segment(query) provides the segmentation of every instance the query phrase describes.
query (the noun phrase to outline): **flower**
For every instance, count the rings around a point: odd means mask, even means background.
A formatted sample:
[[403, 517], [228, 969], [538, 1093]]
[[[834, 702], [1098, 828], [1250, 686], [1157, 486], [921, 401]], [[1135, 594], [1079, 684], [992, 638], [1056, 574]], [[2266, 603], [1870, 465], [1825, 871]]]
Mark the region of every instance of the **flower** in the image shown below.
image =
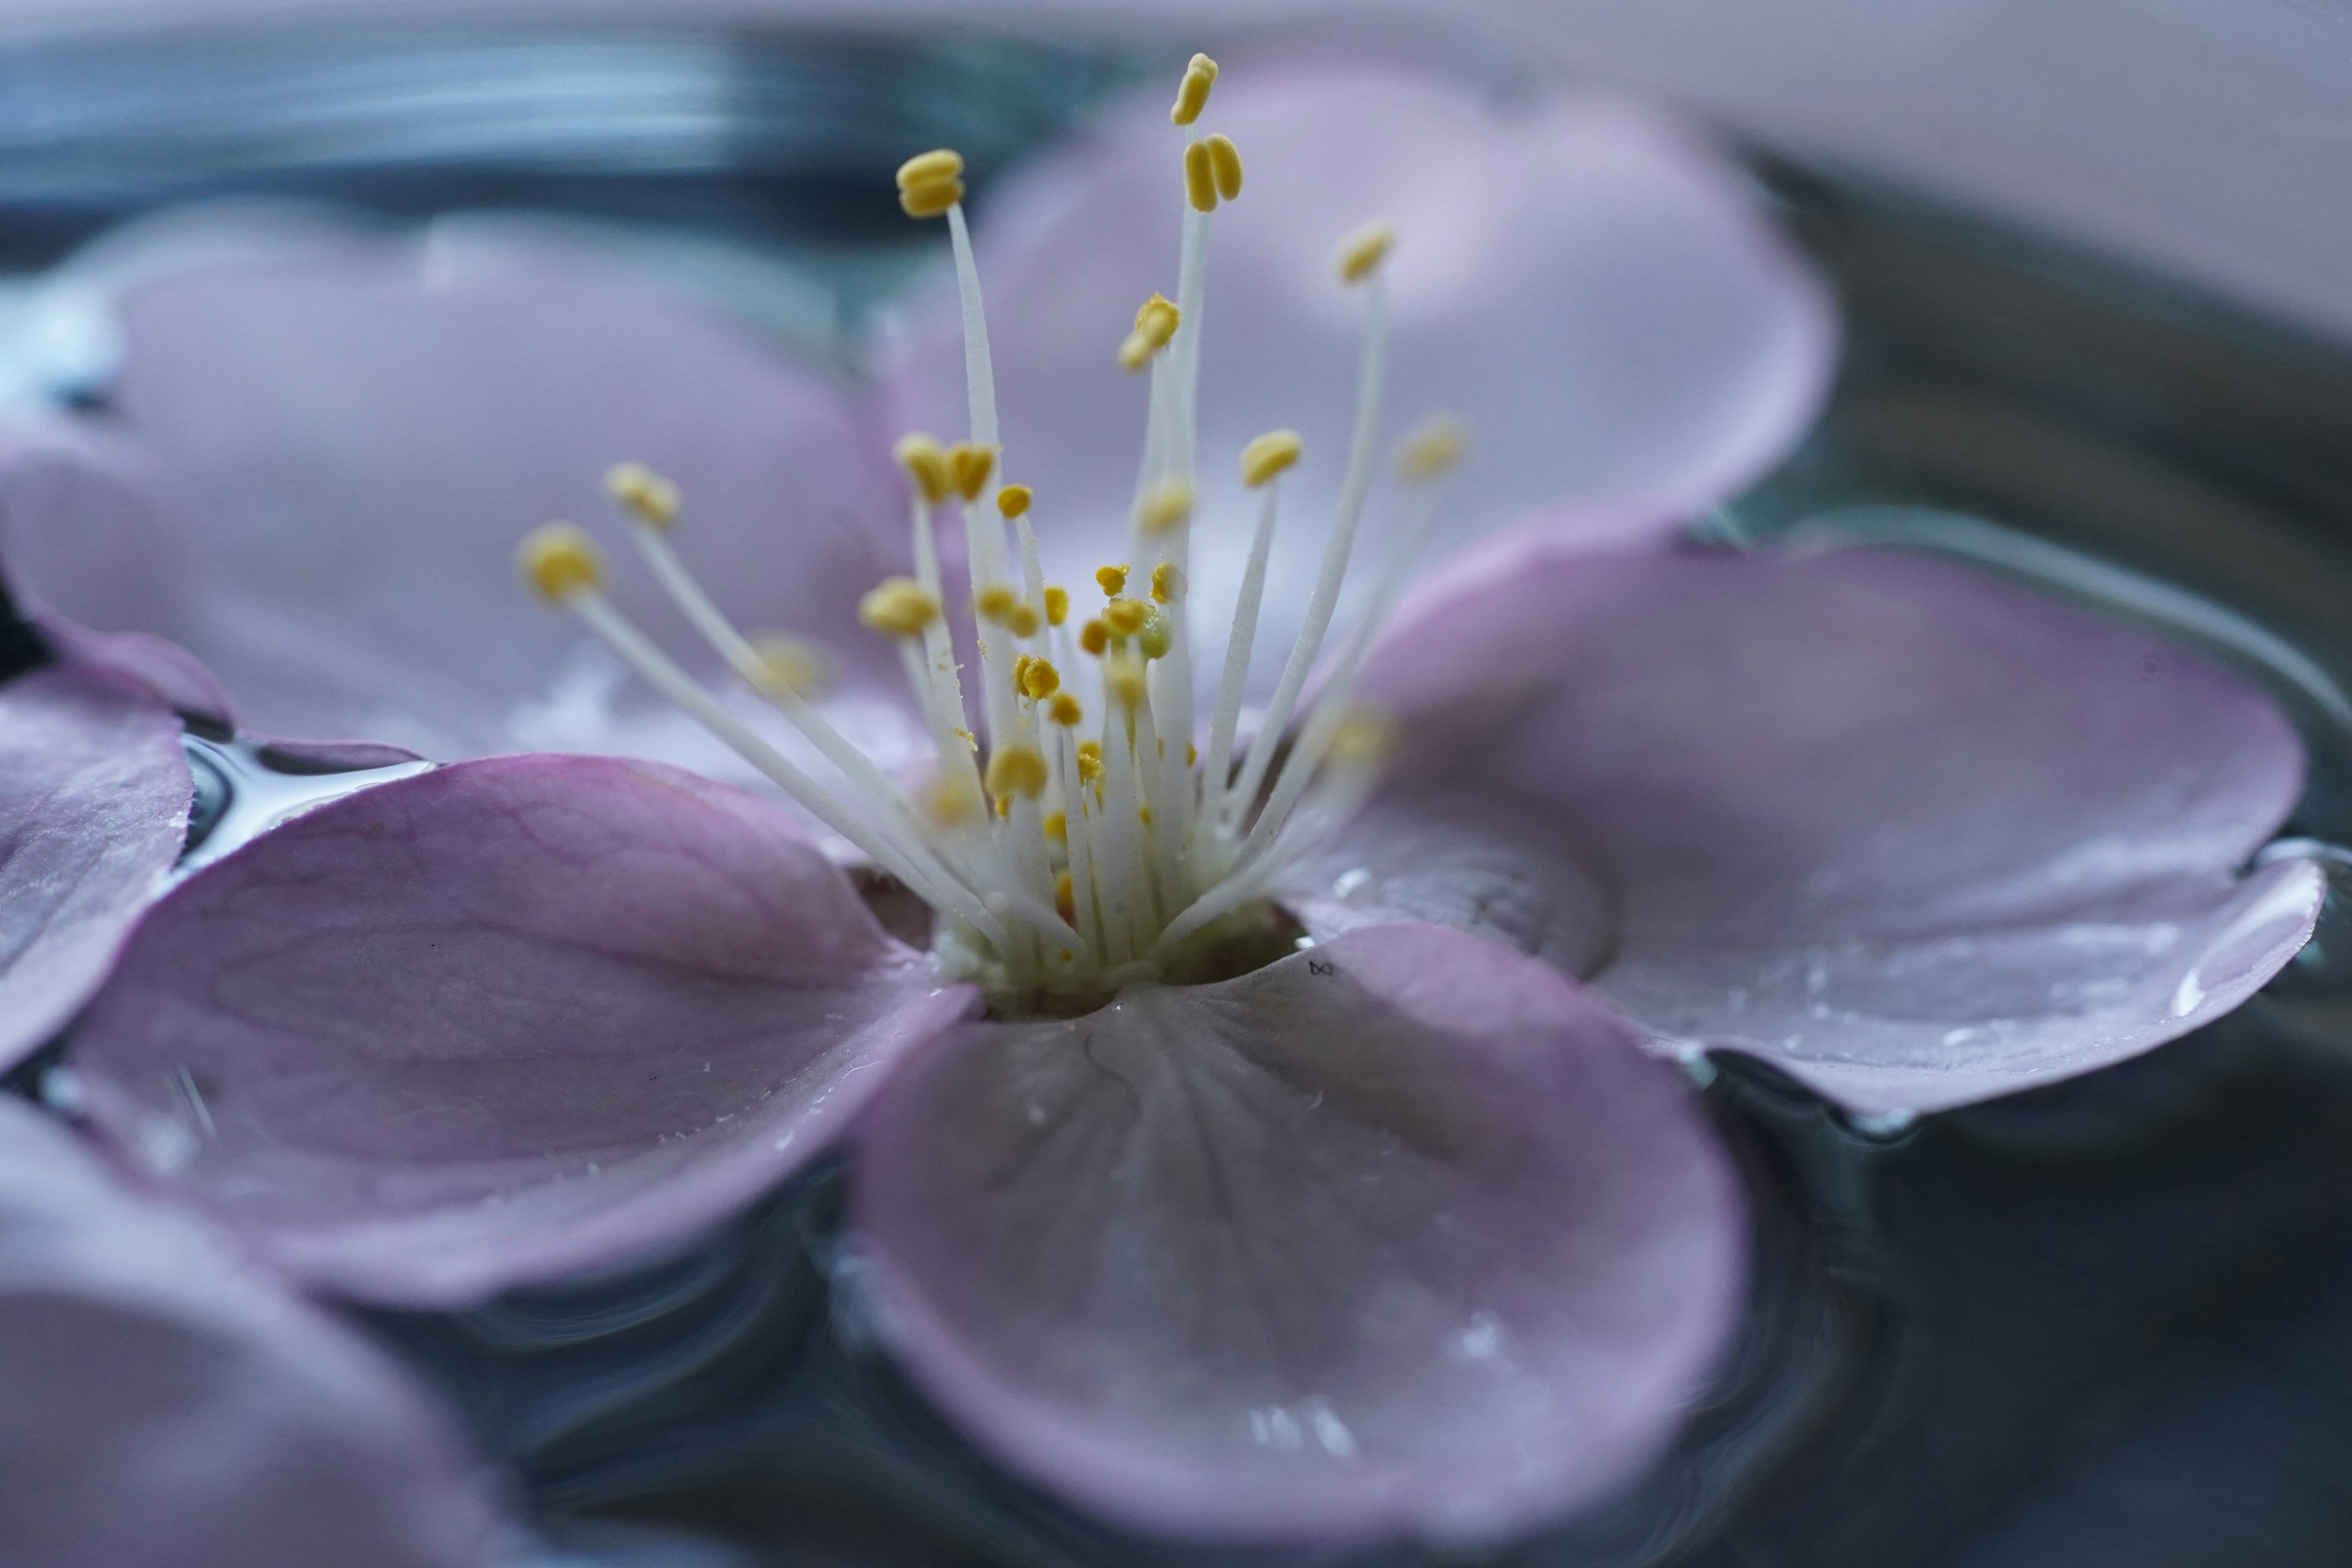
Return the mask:
[[234, 1258], [186, 1215], [136, 1200], [117, 1188], [68, 1134], [22, 1102], [0, 1100], [0, 1363], [10, 1394], [0, 1418], [0, 1459], [9, 1477], [10, 1507], [0, 1517], [0, 1553], [13, 1562], [161, 1568], [233, 1563], [261, 1568], [303, 1568], [330, 1561], [388, 1568], [480, 1568], [501, 1530], [488, 1490], [446, 1415], [422, 1400], [380, 1353]]
[[[590, 537], [567, 524], [527, 542], [526, 578], [936, 912], [936, 964], [884, 932], [816, 844], [772, 805], [667, 766], [585, 757], [462, 763], [322, 806], [193, 878], [150, 913], [73, 1041], [96, 1125], [306, 1280], [373, 1300], [451, 1303], [677, 1244], [846, 1133], [860, 1271], [885, 1332], [920, 1385], [1009, 1465], [1129, 1524], [1237, 1538], [1496, 1537], [1602, 1496], [1654, 1452], [1736, 1320], [1746, 1236], [1737, 1184], [1672, 1068], [1641, 1047], [1727, 1044], [1775, 1058], [1867, 1110], [1950, 1103], [2142, 1049], [2245, 995], [2301, 943], [2319, 895], [2308, 864], [2235, 874], [2291, 800], [2301, 753], [2260, 695], [2174, 649], [1946, 566], [1874, 554], [1809, 560], [1631, 550], [1756, 464], [1819, 367], [1766, 375], [1638, 483], [1486, 544], [1416, 595], [1376, 641], [1461, 439], [1442, 423], [1406, 440], [1401, 540], [1318, 687], [1307, 688], [1371, 478], [1389, 326], [1383, 230], [1349, 237], [1339, 269], [1363, 300], [1362, 370], [1328, 547], [1237, 773], [1227, 772], [1255, 649], [1236, 629], [1196, 761], [1188, 627], [1207, 215], [1243, 186], [1234, 145], [1183, 143], [1189, 205], [1173, 300], [1147, 297], [1120, 353], [1150, 375], [1147, 462], [1090, 617], [1047, 589], [1024, 484], [1002, 482], [984, 353], [971, 353], [973, 440], [899, 446], [916, 495], [909, 574], [868, 593], [861, 616], [899, 660], [937, 777], [918, 788], [860, 752], [712, 607], [680, 562], [695, 504], [643, 466], [609, 477], [652, 577], [840, 774], [831, 784], [771, 746], [635, 626]], [[901, 171], [908, 212], [949, 219], [974, 351], [984, 344], [952, 153]], [[1244, 450], [1243, 481], [1265, 498], [1241, 580], [1248, 602], [1302, 441], [1275, 431]], [[939, 512], [963, 520], [978, 653], [960, 667], [934, 529]], [[1663, 155], [1605, 117], [1601, 147]]]

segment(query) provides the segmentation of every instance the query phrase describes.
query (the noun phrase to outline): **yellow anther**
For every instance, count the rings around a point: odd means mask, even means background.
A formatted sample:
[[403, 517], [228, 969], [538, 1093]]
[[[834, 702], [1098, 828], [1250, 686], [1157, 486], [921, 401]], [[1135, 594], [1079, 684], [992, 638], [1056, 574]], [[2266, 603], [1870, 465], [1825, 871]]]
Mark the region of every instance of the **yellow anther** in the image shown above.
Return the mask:
[[1166, 604], [1181, 596], [1184, 587], [1184, 580], [1182, 571], [1173, 562], [1160, 562], [1154, 566], [1150, 579], [1150, 591], [1152, 598], [1159, 603]]
[[940, 149], [907, 160], [896, 173], [902, 210], [918, 218], [939, 216], [959, 202], [964, 194], [962, 157], [952, 150]]
[[1328, 755], [1333, 765], [1355, 768], [1377, 766], [1393, 752], [1398, 729], [1392, 718], [1370, 709], [1359, 709], [1347, 714], [1336, 728]]
[[1034, 494], [1028, 486], [1015, 484], [1003, 487], [996, 492], [996, 504], [1002, 516], [1008, 520], [1017, 519], [1028, 511]]
[[1019, 605], [1018, 595], [1011, 586], [999, 583], [984, 586], [975, 597], [974, 606], [982, 619], [999, 624], [1008, 622]]
[[991, 756], [984, 777], [988, 793], [1002, 803], [1016, 794], [1025, 798], [1034, 798], [1042, 793], [1048, 780], [1048, 769], [1041, 753], [1033, 747], [1015, 743], [999, 749]]
[[762, 689], [778, 695], [788, 691], [806, 698], [823, 690], [829, 678], [829, 663], [820, 646], [789, 633], [772, 632], [752, 637], [751, 646], [759, 660], [755, 683]]
[[945, 500], [951, 491], [951, 482], [947, 452], [929, 436], [919, 432], [903, 437], [894, 447], [894, 458], [908, 473], [923, 499], [935, 506]]
[[1042, 830], [1045, 837], [1056, 843], [1067, 843], [1067, 824], [1066, 812], [1055, 811], [1045, 816], [1042, 824]]
[[1198, 749], [1196, 744], [1187, 742], [1186, 759], [1188, 767], [1198, 764]]
[[1146, 805], [1139, 807], [1138, 816], [1139, 821], [1147, 827], [1152, 825], [1153, 818], [1150, 806]]
[[1042, 620], [1035, 606], [1024, 603], [1015, 606], [1006, 621], [1007, 627], [1015, 637], [1024, 638], [1035, 636], [1042, 627]]
[[1383, 221], [1369, 224], [1352, 233], [1341, 241], [1335, 257], [1335, 268], [1343, 283], [1354, 284], [1370, 276], [1381, 264], [1393, 244], [1395, 232], [1389, 223]]
[[608, 469], [604, 480], [607, 495], [647, 524], [666, 531], [674, 522], [681, 502], [677, 486], [641, 463], [623, 462]]
[[1213, 134], [1206, 139], [1207, 154], [1218, 196], [1224, 201], [1232, 201], [1240, 195], [1243, 185], [1243, 167], [1236, 145], [1223, 134]]
[[1106, 565], [1097, 569], [1095, 577], [1103, 593], [1108, 596], [1116, 596], [1123, 592], [1129, 570], [1126, 564]]
[[1216, 63], [1204, 54], [1196, 53], [1190, 61], [1181, 80], [1178, 95], [1171, 114], [1171, 122], [1178, 126], [1190, 126], [1196, 121], [1203, 109], [1218, 73]]
[[960, 177], [965, 169], [964, 161], [957, 151], [942, 148], [919, 154], [904, 162], [897, 171], [896, 179], [900, 189]]
[[1181, 322], [1181, 313], [1176, 304], [1155, 292], [1137, 310], [1132, 331], [1121, 345], [1118, 357], [1122, 367], [1131, 372], [1142, 368], [1153, 354], [1169, 344]]
[[1076, 749], [1076, 759], [1079, 780], [1082, 784], [1094, 783], [1103, 773], [1100, 742], [1089, 741], [1080, 742]]
[[1030, 658], [1024, 667], [1017, 668], [1015, 679], [1020, 690], [1032, 700], [1043, 700], [1052, 696], [1059, 688], [1060, 679], [1057, 669], [1051, 662], [1041, 658]]
[[1090, 619], [1082, 626], [1078, 640], [1081, 649], [1088, 655], [1100, 657], [1108, 646], [1108, 629], [1101, 619]]
[[1012, 680], [1016, 692], [1021, 689], [1026, 670], [1034, 657], [1024, 653], [1016, 656], [1012, 671]]
[[948, 469], [951, 486], [967, 501], [976, 500], [994, 468], [994, 454], [991, 449], [969, 443], [960, 443], [947, 452]]
[[893, 636], [910, 637], [919, 636], [940, 611], [938, 600], [912, 579], [893, 576], [863, 596], [858, 608], [861, 623], [871, 629]]
[[[1073, 879], [1070, 872], [1065, 871], [1057, 875], [1055, 888], [1055, 898], [1057, 910], [1066, 921], [1075, 918]], [[1055, 814], [1055, 819], [1059, 819], [1059, 814]], [[1065, 952], [1066, 959], [1069, 956]]]
[[1459, 463], [1467, 451], [1470, 433], [1466, 421], [1451, 414], [1437, 414], [1425, 418], [1412, 429], [1400, 444], [1395, 460], [1400, 477], [1409, 484], [1425, 484], [1443, 475]]
[[1002, 820], [1009, 817], [1011, 799], [1009, 795], [997, 797], [993, 803], [993, 808], [996, 816]]
[[1260, 488], [1296, 464], [1302, 450], [1302, 438], [1295, 430], [1276, 429], [1254, 439], [1244, 447], [1240, 459], [1240, 469], [1245, 487]]
[[1074, 696], [1067, 692], [1060, 692], [1054, 696], [1048, 709], [1048, 715], [1055, 723], [1066, 727], [1076, 727], [1083, 719], [1082, 706]]
[[1069, 596], [1066, 587], [1049, 585], [1044, 590], [1045, 612], [1049, 626], [1059, 626], [1065, 624], [1068, 613]]
[[602, 556], [593, 540], [574, 524], [559, 521], [547, 524], [527, 534], [518, 546], [517, 564], [526, 583], [550, 604], [562, 605], [578, 594], [601, 588], [605, 572]]
[[1100, 622], [1111, 635], [1122, 637], [1133, 637], [1142, 629], [1149, 613], [1149, 607], [1143, 601], [1123, 597], [1111, 599], [1106, 608]]
[[1173, 626], [1170, 618], [1155, 606], [1147, 608], [1145, 619], [1137, 637], [1137, 647], [1146, 658], [1164, 658], [1172, 647]]
[[1208, 144], [1203, 141], [1194, 141], [1186, 146], [1183, 161], [1185, 190], [1188, 202], [1194, 210], [1203, 213], [1213, 212], [1217, 204], [1218, 198], [1215, 174]]
[[1127, 657], [1111, 661], [1105, 671], [1105, 693], [1120, 707], [1130, 710], [1141, 707], [1146, 700], [1147, 689], [1141, 659]]
[[952, 828], [969, 818], [971, 801], [968, 788], [960, 788], [946, 778], [933, 777], [920, 793], [920, 803], [927, 813], [937, 824]]
[[1192, 517], [1194, 497], [1192, 488], [1186, 480], [1170, 478], [1156, 484], [1139, 504], [1138, 521], [1146, 533], [1162, 532], [1188, 522]]

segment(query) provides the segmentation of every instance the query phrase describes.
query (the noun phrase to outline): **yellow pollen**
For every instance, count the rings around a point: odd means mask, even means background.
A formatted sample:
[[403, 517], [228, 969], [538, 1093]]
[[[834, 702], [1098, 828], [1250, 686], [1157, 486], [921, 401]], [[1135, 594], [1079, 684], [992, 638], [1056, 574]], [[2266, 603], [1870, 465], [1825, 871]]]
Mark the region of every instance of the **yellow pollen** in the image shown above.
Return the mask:
[[1060, 692], [1054, 697], [1048, 710], [1049, 716], [1055, 723], [1066, 727], [1076, 727], [1083, 719], [1082, 706], [1074, 696], [1066, 692]]
[[1393, 244], [1395, 232], [1390, 224], [1383, 221], [1366, 225], [1343, 239], [1335, 256], [1335, 268], [1343, 283], [1352, 284], [1361, 281], [1379, 267]]
[[1024, 798], [1034, 798], [1043, 792], [1049, 776], [1044, 758], [1034, 748], [1015, 743], [997, 750], [991, 757], [984, 775], [988, 793], [1003, 803], [1017, 793]]
[[1018, 596], [1010, 586], [1003, 584], [992, 584], [981, 590], [974, 599], [974, 608], [982, 619], [1000, 624], [1009, 621], [1019, 605]]
[[1059, 626], [1065, 624], [1068, 612], [1069, 599], [1067, 590], [1060, 586], [1047, 586], [1044, 593], [1045, 618], [1050, 626]]
[[752, 647], [759, 659], [757, 685], [772, 693], [791, 692], [805, 697], [814, 695], [825, 686], [830, 673], [827, 658], [819, 645], [788, 633], [770, 632], [751, 638]]
[[988, 448], [969, 443], [959, 443], [946, 453], [950, 479], [955, 490], [967, 501], [976, 500], [994, 468], [994, 453]]
[[1060, 679], [1057, 669], [1050, 661], [1040, 658], [1029, 658], [1025, 665], [1016, 667], [1016, 683], [1023, 693], [1033, 700], [1043, 700], [1052, 696], [1059, 688]]
[[641, 463], [623, 462], [608, 469], [604, 481], [608, 495], [646, 524], [666, 531], [674, 523], [680, 505], [679, 492], [674, 484]]
[[1215, 174], [1208, 144], [1203, 141], [1194, 141], [1186, 146], [1183, 161], [1184, 177], [1187, 200], [1193, 209], [1205, 214], [1213, 211], [1218, 200]]
[[932, 437], [920, 432], [902, 437], [894, 448], [894, 458], [908, 472], [923, 500], [935, 506], [945, 500], [950, 492], [951, 484], [947, 454]]
[[1126, 564], [1103, 566], [1097, 569], [1095, 577], [1103, 593], [1108, 596], [1115, 596], [1123, 592], [1129, 569]]
[[1129, 710], [1139, 708], [1146, 700], [1146, 686], [1141, 661], [1131, 657], [1121, 658], [1110, 665], [1105, 675], [1106, 693], [1122, 708]]
[[1055, 811], [1045, 816], [1042, 825], [1042, 831], [1045, 837], [1058, 843], [1066, 843], [1067, 838], [1067, 824], [1066, 812]]
[[1181, 479], [1171, 479], [1160, 481], [1143, 500], [1139, 510], [1139, 522], [1146, 533], [1162, 532], [1190, 521], [1194, 499], [1192, 485]]
[[1197, 744], [1188, 742], [1186, 752], [1187, 766], [1196, 765], [1199, 761]]
[[896, 173], [902, 209], [909, 216], [919, 218], [940, 216], [962, 198], [965, 187], [961, 177], [964, 165], [961, 155], [950, 150], [940, 149], [908, 159]]
[[996, 493], [996, 503], [1001, 514], [1007, 520], [1016, 519], [1028, 512], [1034, 494], [1029, 487], [1016, 484], [1003, 487]]
[[1043, 624], [1035, 606], [1024, 603], [1017, 605], [1007, 619], [1006, 625], [1015, 637], [1024, 638], [1035, 636]]
[[1297, 462], [1303, 445], [1302, 438], [1296, 430], [1277, 429], [1256, 437], [1244, 447], [1240, 459], [1241, 475], [1247, 488], [1261, 488]]
[[1079, 637], [1079, 646], [1084, 652], [1098, 657], [1104, 653], [1108, 644], [1108, 629], [1100, 619], [1090, 619], [1082, 626]]
[[979, 749], [976, 738], [968, 729], [958, 728], [951, 731], [964, 741], [969, 751], [976, 753]]
[[1243, 187], [1243, 167], [1236, 145], [1223, 134], [1213, 134], [1206, 139], [1207, 154], [1218, 195], [1224, 202], [1237, 198]]
[[1178, 95], [1171, 114], [1171, 123], [1181, 127], [1192, 125], [1197, 121], [1204, 107], [1218, 73], [1216, 63], [1204, 54], [1196, 53], [1190, 61], [1181, 80]]
[[1393, 752], [1397, 736], [1397, 725], [1388, 715], [1369, 709], [1359, 709], [1349, 713], [1336, 727], [1328, 754], [1333, 764], [1343, 767], [1376, 767]]
[[1076, 750], [1077, 768], [1081, 784], [1092, 784], [1103, 772], [1100, 744], [1097, 742], [1081, 742]]
[[[1065, 870], [1056, 877], [1055, 896], [1057, 910], [1066, 921], [1075, 919], [1075, 910], [1072, 875]], [[1069, 956], [1066, 952], [1064, 955], [1066, 959]]]
[[1172, 646], [1173, 624], [1167, 616], [1155, 606], [1147, 606], [1145, 618], [1137, 638], [1138, 648], [1146, 658], [1164, 658]]
[[1150, 826], [1152, 823], [1153, 819], [1150, 805], [1139, 806], [1138, 813], [1139, 821], [1145, 826]]
[[908, 637], [919, 637], [940, 612], [939, 601], [913, 579], [893, 576], [868, 592], [859, 603], [860, 622], [871, 629], [889, 635]]
[[996, 816], [1002, 820], [1009, 817], [1011, 799], [1009, 795], [997, 797], [993, 803], [993, 808]]
[[1131, 372], [1143, 368], [1152, 354], [1164, 348], [1172, 338], [1180, 323], [1181, 316], [1176, 304], [1155, 292], [1138, 309], [1132, 331], [1121, 345], [1118, 355], [1122, 367]]
[[1458, 416], [1441, 414], [1429, 416], [1414, 427], [1399, 446], [1396, 461], [1399, 475], [1407, 484], [1428, 484], [1457, 465], [1467, 451], [1470, 433], [1468, 424]]
[[600, 589], [605, 574], [602, 556], [593, 540], [576, 525], [557, 521], [532, 531], [519, 543], [517, 564], [526, 583], [551, 604], [561, 605], [578, 594]]
[[1184, 586], [1183, 573], [1173, 562], [1160, 562], [1154, 566], [1150, 579], [1150, 591], [1152, 598], [1159, 603], [1165, 604], [1181, 595]]
[[1121, 637], [1133, 637], [1142, 629], [1149, 613], [1149, 606], [1142, 601], [1122, 597], [1112, 599], [1107, 606], [1101, 621], [1110, 634]]

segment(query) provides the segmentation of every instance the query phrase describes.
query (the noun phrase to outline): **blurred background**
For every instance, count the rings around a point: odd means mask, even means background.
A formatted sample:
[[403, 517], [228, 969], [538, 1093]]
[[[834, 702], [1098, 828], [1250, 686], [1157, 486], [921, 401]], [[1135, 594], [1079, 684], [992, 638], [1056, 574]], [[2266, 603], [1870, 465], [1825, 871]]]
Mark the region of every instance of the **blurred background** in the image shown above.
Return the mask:
[[[840, 5], [679, 0], [628, 5], [0, 0], [0, 402], [99, 396], [106, 346], [39, 309], [43, 270], [117, 224], [194, 201], [323, 200], [400, 222], [549, 226], [667, 275], [791, 350], [844, 365], [934, 237], [899, 221], [887, 174], [913, 148], [961, 148], [978, 189], [1118, 89], [1168, 74], [1191, 50], [1270, 37], [1391, 52], [1496, 83], [1556, 73], [1644, 88], [1689, 110], [1733, 147], [1841, 295], [1850, 335], [1832, 407], [1810, 442], [1716, 523], [1756, 537], [1811, 530], [1954, 552], [2164, 628], [2249, 670], [2289, 707], [2313, 746], [2313, 789], [2289, 831], [2352, 843], [2352, 11], [2333, 0], [1663, 0], [1411, 7]], [[2352, 929], [2333, 904], [2317, 943], [2270, 993], [2217, 1027], [2096, 1077], [1892, 1131], [1852, 1129], [1756, 1068], [1727, 1070], [1710, 1094], [1754, 1181], [1770, 1239], [1741, 1357], [1668, 1464], [1611, 1511], [1503, 1554], [1511, 1563], [1783, 1565], [2303, 1564], [2352, 1562]], [[370, 1324], [444, 1385], [527, 1484], [558, 1552], [642, 1563], [1060, 1564], [1226, 1560], [1115, 1536], [994, 1474], [908, 1394], [832, 1287], [836, 1179], [821, 1170], [685, 1261], [592, 1289], [527, 1293], [463, 1316], [378, 1314]]]

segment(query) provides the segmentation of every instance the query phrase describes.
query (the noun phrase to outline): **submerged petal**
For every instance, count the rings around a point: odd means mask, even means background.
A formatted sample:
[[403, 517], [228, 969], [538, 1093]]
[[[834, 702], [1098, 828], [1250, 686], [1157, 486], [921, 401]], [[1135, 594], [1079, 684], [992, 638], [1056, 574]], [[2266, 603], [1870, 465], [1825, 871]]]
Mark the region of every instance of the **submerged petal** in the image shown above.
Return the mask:
[[[1230, 133], [1250, 161], [1247, 191], [1216, 213], [1205, 300], [1200, 458], [1204, 485], [1194, 574], [1204, 605], [1230, 605], [1251, 531], [1233, 465], [1248, 440], [1278, 426], [1304, 433], [1305, 457], [1284, 479], [1286, 517], [1261, 644], [1277, 668], [1302, 601], [1340, 482], [1352, 412], [1361, 302], [1334, 282], [1332, 247], [1369, 219], [1390, 219], [1399, 236], [1387, 269], [1395, 335], [1389, 364], [1391, 437], [1434, 407], [1466, 416], [1475, 442], [1448, 501], [1450, 536], [1496, 526], [1537, 505], [1573, 499], [1652, 501], [1656, 532], [1727, 495], [1780, 458], [1817, 411], [1834, 356], [1836, 321], [1826, 291], [1770, 225], [1738, 172], [1681, 127], [1617, 100], [1552, 95], [1506, 102], [1444, 78], [1385, 66], [1238, 61], [1223, 72], [1199, 128]], [[1139, 300], [1153, 288], [1172, 290], [1182, 205], [1165, 94], [1155, 89], [1074, 144], [1007, 178], [980, 211], [975, 247], [989, 304], [1008, 476], [1037, 485], [1038, 535], [1076, 580], [1120, 553], [1140, 447], [1145, 389], [1113, 362]], [[912, 425], [955, 433], [964, 428], [961, 337], [947, 300], [912, 330], [897, 377]]]
[[530, 757], [458, 764], [320, 806], [190, 879], [152, 911], [71, 1043], [97, 1125], [175, 1187], [228, 1216], [299, 1278], [361, 1299], [423, 1304], [469, 1303], [507, 1286], [616, 1264], [690, 1238], [815, 1155], [897, 1054], [964, 1016], [969, 992], [934, 984], [928, 961], [883, 934], [848, 884], [782, 814], [752, 797], [666, 767], [597, 759]]
[[[111, 262], [126, 339], [107, 443], [84, 431], [43, 437], [0, 473], [8, 551], [43, 602], [95, 627], [169, 635], [219, 671], [257, 728], [280, 734], [375, 735], [443, 758], [541, 748], [646, 752], [701, 763], [728, 756], [628, 686], [576, 626], [534, 604], [515, 581], [511, 552], [520, 534], [554, 516], [623, 531], [601, 484], [613, 462], [640, 459], [675, 479], [686, 499], [676, 547], [748, 632], [785, 629], [826, 648], [835, 699], [895, 735], [904, 705], [896, 659], [855, 623], [856, 595], [899, 564], [904, 509], [883, 440], [843, 389], [704, 311], [681, 305], [578, 253], [457, 264], [431, 244], [350, 236], [334, 245], [264, 234], [251, 245], [199, 247], [175, 230], [153, 266]], [[719, 669], [641, 571], [616, 574], [615, 597], [698, 671]]]
[[0, 1069], [12, 1066], [58, 1031], [99, 986], [124, 940], [183, 848], [193, 792], [178, 721], [153, 693], [117, 675], [72, 664], [37, 669], [0, 687]]
[[1492, 543], [1409, 606], [1368, 668], [1362, 691], [1402, 718], [1407, 749], [1378, 809], [1294, 878], [1294, 896], [1312, 928], [1358, 923], [1333, 889], [1357, 866], [1376, 906], [1466, 875], [1426, 830], [1383, 837], [1381, 826], [1400, 816], [1473, 823], [1492, 838], [1482, 887], [1453, 894], [1458, 908], [1538, 906], [1573, 928], [1571, 968], [1662, 1036], [1753, 1052], [1856, 1110], [1937, 1110], [2104, 1066], [2186, 1032], [2242, 1001], [2301, 947], [2325, 889], [2315, 867], [2293, 861], [2239, 875], [2298, 796], [2304, 754], [2284, 715], [2258, 690], [2179, 646], [1950, 563], [1889, 552], [1597, 557], [1540, 526]]
[[1615, 1016], [1547, 967], [1457, 932], [1402, 925], [1361, 931], [1217, 986], [1133, 989], [1107, 1009], [1069, 1023], [975, 1026], [912, 1059], [872, 1105], [854, 1146], [852, 1224], [878, 1321], [912, 1374], [969, 1432], [1037, 1481], [1135, 1526], [1208, 1537], [1494, 1537], [1600, 1497], [1657, 1453], [1720, 1349], [1736, 1315], [1746, 1251], [1742, 1209], [1727, 1163], [1675, 1072], [1643, 1055]]
[[0, 1470], [6, 1474], [7, 1506], [0, 1509], [0, 1560], [96, 1568], [310, 1568], [329, 1563], [361, 1568], [478, 1568], [490, 1560], [497, 1521], [448, 1419], [423, 1401], [383, 1354], [237, 1262], [186, 1216], [133, 1199], [115, 1187], [67, 1134], [23, 1103], [0, 1098]]

